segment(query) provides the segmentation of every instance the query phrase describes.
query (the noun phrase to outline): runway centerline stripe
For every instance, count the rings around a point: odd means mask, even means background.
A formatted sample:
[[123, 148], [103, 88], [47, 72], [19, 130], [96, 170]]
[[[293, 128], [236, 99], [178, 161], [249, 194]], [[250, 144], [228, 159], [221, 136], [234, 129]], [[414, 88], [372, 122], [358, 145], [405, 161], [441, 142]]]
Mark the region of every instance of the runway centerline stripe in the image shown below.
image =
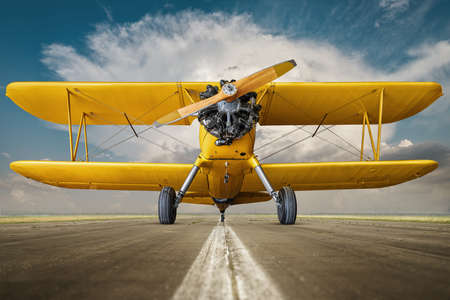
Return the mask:
[[213, 298], [224, 299], [282, 299], [281, 294], [268, 276], [262, 269], [253, 259], [248, 251], [230, 226], [218, 224], [213, 229], [208, 237], [194, 262], [173, 296], [173, 300], [184, 299], [209, 299]]

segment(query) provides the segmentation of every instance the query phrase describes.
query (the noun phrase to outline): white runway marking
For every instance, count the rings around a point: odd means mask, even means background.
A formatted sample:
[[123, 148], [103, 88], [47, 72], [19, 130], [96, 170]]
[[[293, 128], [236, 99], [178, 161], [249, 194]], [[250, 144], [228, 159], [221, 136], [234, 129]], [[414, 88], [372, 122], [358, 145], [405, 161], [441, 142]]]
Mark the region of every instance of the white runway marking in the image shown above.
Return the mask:
[[216, 225], [203, 246], [198, 256], [189, 270], [181, 284], [175, 293], [172, 299], [282, 299], [281, 294], [273, 284], [271, 280], [252, 258], [249, 253], [230, 226]]

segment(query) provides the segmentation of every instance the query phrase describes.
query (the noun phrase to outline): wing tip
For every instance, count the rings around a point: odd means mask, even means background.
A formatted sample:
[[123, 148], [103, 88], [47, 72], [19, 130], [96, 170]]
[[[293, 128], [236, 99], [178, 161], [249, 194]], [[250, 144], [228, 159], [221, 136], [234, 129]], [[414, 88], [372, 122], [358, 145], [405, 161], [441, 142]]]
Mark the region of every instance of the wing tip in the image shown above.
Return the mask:
[[11, 82], [7, 84], [5, 88], [5, 96], [9, 97], [10, 99], [11, 97], [11, 92], [18, 83], [16, 82]]
[[23, 172], [23, 161], [14, 161], [9, 164], [10, 169], [17, 173], [22, 175], [25, 176]]

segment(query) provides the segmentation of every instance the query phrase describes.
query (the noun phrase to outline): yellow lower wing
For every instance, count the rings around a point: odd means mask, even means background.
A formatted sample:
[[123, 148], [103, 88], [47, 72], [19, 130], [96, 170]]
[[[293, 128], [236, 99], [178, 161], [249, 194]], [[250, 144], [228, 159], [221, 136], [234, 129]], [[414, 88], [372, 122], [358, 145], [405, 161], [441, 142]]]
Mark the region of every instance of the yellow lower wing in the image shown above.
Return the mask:
[[[160, 191], [163, 186], [172, 186], [175, 190], [179, 190], [192, 167], [191, 164], [125, 163], [89, 162], [68, 162], [46, 161], [17, 161], [10, 164], [11, 169], [20, 174], [26, 177], [39, 181], [43, 183], [66, 188], [89, 189], [126, 190], [137, 190]], [[208, 193], [206, 178], [200, 171], [191, 185], [190, 190], [191, 191]]]
[[[263, 164], [262, 167], [275, 190], [279, 189], [283, 186], [290, 186], [296, 191], [307, 190], [353, 189], [370, 188], [377, 188], [389, 186], [397, 184], [421, 177], [437, 168], [438, 163], [431, 160], [406, 160], [404, 161], [378, 161], [356, 162], [339, 162], [305, 163], [267, 164]], [[247, 175], [244, 180], [242, 191], [247, 192], [263, 191], [264, 188], [256, 174], [253, 172]]]
[[[48, 184], [68, 188], [91, 189], [128, 190], [137, 190], [160, 191], [163, 186], [172, 186], [176, 191], [180, 189], [192, 166], [191, 164], [124, 163], [86, 162], [21, 161], [17, 161], [10, 164], [11, 169], [24, 176]], [[438, 163], [431, 160], [411, 160], [403, 161], [338, 162], [270, 164], [261, 165], [275, 190], [279, 190], [283, 186], [290, 186], [296, 191], [308, 190], [379, 188], [397, 184], [423, 176], [437, 168]], [[246, 203], [264, 201], [268, 195], [253, 194], [265, 190], [254, 171], [245, 176], [238, 203]], [[188, 191], [193, 194], [187, 195], [191, 203], [212, 204], [208, 198], [208, 186], [206, 177], [203, 172], [199, 172]], [[200, 198], [206, 198], [202, 202]]]

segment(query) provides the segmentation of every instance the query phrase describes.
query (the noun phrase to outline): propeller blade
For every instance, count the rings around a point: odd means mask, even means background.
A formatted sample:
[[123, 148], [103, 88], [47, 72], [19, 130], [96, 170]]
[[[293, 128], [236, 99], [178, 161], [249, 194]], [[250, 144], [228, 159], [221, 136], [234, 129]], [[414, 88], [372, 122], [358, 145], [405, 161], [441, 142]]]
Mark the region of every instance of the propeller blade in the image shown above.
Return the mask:
[[227, 83], [224, 85], [219, 93], [209, 98], [178, 109], [166, 115], [155, 121], [154, 126], [157, 127], [164, 125], [173, 123], [191, 115], [202, 109], [219, 102], [223, 100], [230, 102], [278, 78], [296, 66], [295, 60], [289, 60], [284, 62], [268, 67], [239, 80], [233, 83]]
[[250, 92], [280, 77], [289, 71], [297, 65], [294, 59], [292, 59], [266, 68], [259, 71], [237, 81], [235, 85], [238, 91], [236, 97], [237, 98]]

